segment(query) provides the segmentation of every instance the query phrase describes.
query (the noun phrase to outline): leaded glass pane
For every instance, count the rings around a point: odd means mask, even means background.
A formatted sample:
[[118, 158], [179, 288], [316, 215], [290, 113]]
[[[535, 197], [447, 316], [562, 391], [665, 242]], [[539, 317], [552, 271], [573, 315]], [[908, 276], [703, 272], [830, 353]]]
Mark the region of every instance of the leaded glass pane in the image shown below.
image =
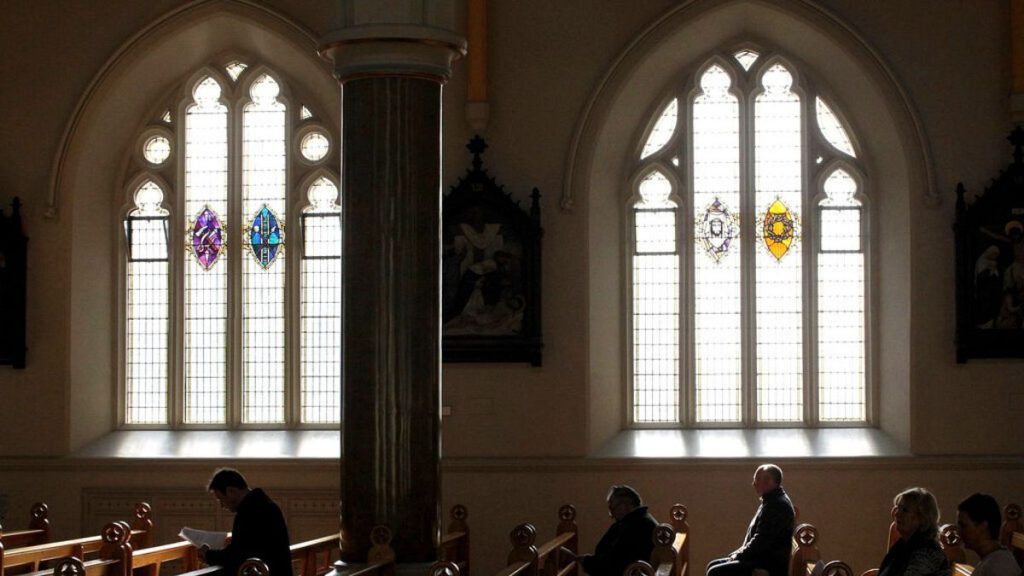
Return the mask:
[[735, 53], [734, 57], [741, 65], [744, 69], [749, 71], [751, 67], [759, 57], [758, 53], [752, 50], [744, 49]]
[[641, 160], [660, 150], [664, 147], [673, 135], [677, 124], [678, 104], [678, 100], [674, 99], [668, 103], [662, 111], [649, 136], [645, 144], [641, 156]]
[[167, 353], [169, 341], [169, 284], [167, 254], [167, 211], [161, 207], [163, 191], [151, 180], [140, 186], [135, 196], [136, 208], [129, 213], [127, 225], [131, 227], [129, 252], [132, 256], [127, 265], [126, 284], [126, 350], [125, 383], [126, 389], [125, 424], [166, 424], [168, 420], [168, 358]]
[[679, 384], [679, 258], [677, 249], [676, 204], [671, 198], [672, 185], [662, 173], [655, 171], [644, 178], [639, 187], [640, 201], [635, 207], [634, 215], [635, 253], [633, 259], [633, 404], [634, 421], [642, 423], [678, 421]]
[[321, 160], [328, 154], [330, 147], [329, 141], [321, 132], [311, 132], [303, 137], [300, 144], [300, 151], [304, 158], [312, 162], [316, 162]]
[[302, 261], [302, 293], [301, 316], [302, 329], [301, 390], [303, 423], [340, 423], [342, 366], [341, 361], [342, 332], [341, 327], [341, 249], [342, 243], [341, 208], [335, 201], [338, 191], [333, 183], [322, 177], [313, 182], [308, 194], [310, 204], [304, 211], [304, 257]]
[[248, 66], [244, 63], [237, 61], [232, 61], [225, 66], [225, 70], [233, 80], [237, 81], [241, 74]]
[[312, 112], [305, 106], [301, 106], [300, 111], [300, 119], [305, 120], [313, 117]]
[[741, 419], [742, 366], [741, 361], [741, 245], [739, 241], [740, 171], [739, 106], [737, 98], [728, 92], [733, 80], [722, 67], [716, 65], [710, 67], [700, 78], [701, 92], [693, 100], [693, 202], [695, 213], [693, 254], [694, 328], [694, 367], [696, 416], [697, 422], [735, 422]]
[[[226, 420], [227, 332], [227, 260], [230, 256], [222, 250], [214, 261], [206, 260], [208, 267], [195, 256], [193, 241], [186, 246], [193, 257], [185, 257], [184, 331], [186, 336], [184, 346], [184, 394], [185, 422], [189, 424], [223, 424]], [[185, 214], [195, 219], [207, 212], [223, 216], [228, 215], [228, 109], [219, 102], [221, 86], [209, 76], [197, 83], [193, 93], [194, 103], [186, 109], [185, 120]], [[194, 225], [185, 236], [193, 240]]]
[[[285, 293], [286, 265], [284, 247], [284, 223], [286, 219], [286, 106], [277, 100], [280, 91], [278, 83], [267, 74], [255, 79], [250, 89], [251, 102], [244, 108], [242, 140], [243, 214], [251, 215], [249, 243], [252, 253], [243, 259], [242, 296], [243, 331], [242, 354], [242, 423], [284, 423], [285, 357]], [[253, 238], [262, 245], [254, 245]]]
[[762, 79], [763, 92], [756, 97], [754, 127], [755, 197], [757, 234], [762, 249], [756, 250], [755, 265], [755, 316], [757, 420], [762, 422], [779, 421], [800, 421], [803, 416], [803, 341], [802, 248], [795, 226], [802, 208], [802, 166], [803, 158], [800, 97], [791, 90], [792, 74], [780, 64], [774, 64], [766, 71]]
[[846, 131], [832, 110], [825, 101], [818, 97], [816, 100], [816, 114], [818, 126], [824, 138], [833, 146], [837, 149], [852, 157], [856, 156], [850, 139]]
[[818, 256], [818, 336], [819, 358], [818, 374], [819, 388], [819, 418], [824, 422], [847, 421], [862, 421], [866, 418], [865, 329], [865, 261], [861, 246], [860, 202], [855, 199], [857, 184], [844, 170], [836, 170], [827, 179], [824, 188], [827, 198], [821, 202], [821, 239], [822, 252]]
[[639, 423], [677, 422], [679, 418], [679, 318], [678, 255], [671, 254], [649, 255], [635, 254], [633, 260], [633, 420]]
[[164, 163], [170, 155], [171, 150], [170, 146], [170, 142], [165, 136], [156, 135], [147, 139], [143, 147], [143, 154], [147, 161], [154, 165], [160, 165]]

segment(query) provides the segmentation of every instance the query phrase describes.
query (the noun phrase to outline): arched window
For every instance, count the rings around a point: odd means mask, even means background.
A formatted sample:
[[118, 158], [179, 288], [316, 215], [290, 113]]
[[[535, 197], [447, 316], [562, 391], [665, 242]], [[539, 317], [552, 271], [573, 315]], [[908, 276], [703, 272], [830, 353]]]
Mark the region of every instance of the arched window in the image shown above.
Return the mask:
[[857, 424], [867, 422], [867, 324], [868, 222], [863, 173], [851, 133], [807, 74], [781, 55], [752, 47], [713, 56], [679, 80], [651, 120], [637, 148], [635, 177], [630, 198], [629, 334], [630, 420], [633, 425], [740, 426]]
[[132, 203], [125, 215], [123, 424], [129, 426], [238, 428], [248, 426], [280, 428], [336, 424], [340, 421], [341, 337], [341, 212], [334, 166], [338, 158], [334, 133], [319, 121], [314, 106], [291, 92], [285, 79], [274, 71], [242, 60], [233, 60], [220, 67], [200, 70], [182, 87], [183, 96], [158, 114], [141, 133], [133, 158]]

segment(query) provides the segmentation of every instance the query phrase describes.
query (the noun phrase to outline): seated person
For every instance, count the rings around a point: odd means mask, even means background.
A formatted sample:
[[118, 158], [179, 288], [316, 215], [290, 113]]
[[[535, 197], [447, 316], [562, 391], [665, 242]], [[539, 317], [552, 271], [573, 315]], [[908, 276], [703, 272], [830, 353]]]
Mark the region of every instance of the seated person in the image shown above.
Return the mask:
[[748, 576], [756, 569], [767, 570], [771, 576], [787, 576], [792, 536], [794, 528], [795, 511], [792, 503], [782, 486], [782, 470], [774, 464], [763, 464], [755, 470], [752, 485], [760, 498], [761, 503], [747, 530], [743, 544], [726, 557], [713, 560], [707, 565], [706, 576]]
[[591, 576], [621, 576], [626, 567], [637, 560], [650, 561], [650, 556], [654, 546], [653, 535], [657, 522], [649, 512], [647, 507], [642, 505], [640, 496], [632, 487], [624, 485], [611, 486], [607, 499], [609, 515], [615, 520], [598, 543], [593, 554], [580, 555], [578, 559], [584, 570]]
[[292, 576], [292, 570], [289, 535], [283, 515], [279, 507], [259, 487], [250, 490], [244, 477], [236, 470], [228, 468], [217, 469], [209, 482], [208, 489], [225, 509], [235, 513], [230, 544], [219, 550], [208, 549], [205, 545], [199, 549], [199, 557], [208, 564], [222, 567], [219, 573], [225, 576], [235, 576], [241, 564], [250, 558], [258, 558], [266, 563], [272, 576]]
[[979, 560], [971, 576], [1020, 576], [1021, 569], [1012, 553], [998, 542], [1000, 528], [1001, 516], [998, 504], [992, 496], [976, 492], [958, 504], [957, 524], [960, 535], [966, 547], [978, 554]]
[[951, 572], [949, 564], [938, 540], [938, 525], [939, 511], [935, 497], [924, 488], [912, 488], [899, 493], [894, 500], [896, 529], [901, 538], [890, 548], [879, 568], [879, 576], [949, 576]]

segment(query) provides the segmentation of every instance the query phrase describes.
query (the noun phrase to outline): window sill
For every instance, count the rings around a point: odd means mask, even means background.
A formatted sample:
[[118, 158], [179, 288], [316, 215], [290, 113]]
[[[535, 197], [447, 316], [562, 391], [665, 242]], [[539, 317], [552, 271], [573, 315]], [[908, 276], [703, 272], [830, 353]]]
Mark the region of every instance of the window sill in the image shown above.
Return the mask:
[[156, 430], [119, 430], [106, 435], [72, 454], [74, 458], [149, 459], [223, 459], [241, 458], [271, 460], [276, 459], [339, 459], [341, 451], [340, 430], [259, 430], [225, 431], [194, 430], [182, 431]]
[[837, 458], [866, 457], [902, 457], [911, 455], [910, 450], [877, 428], [771, 428], [767, 429], [684, 429], [671, 430], [635, 429], [622, 431], [591, 454], [592, 458], [790, 458], [816, 457]]

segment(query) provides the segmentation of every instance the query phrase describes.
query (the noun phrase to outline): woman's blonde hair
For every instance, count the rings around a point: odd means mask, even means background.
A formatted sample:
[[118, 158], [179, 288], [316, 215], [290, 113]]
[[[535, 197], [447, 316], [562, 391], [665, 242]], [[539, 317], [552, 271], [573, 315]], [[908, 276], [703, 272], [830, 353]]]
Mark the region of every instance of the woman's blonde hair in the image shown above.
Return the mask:
[[931, 539], [938, 540], [938, 522], [940, 514], [936, 499], [932, 493], [922, 487], [914, 487], [899, 493], [894, 499], [894, 506], [905, 505], [908, 509], [916, 514], [920, 524], [918, 531]]

